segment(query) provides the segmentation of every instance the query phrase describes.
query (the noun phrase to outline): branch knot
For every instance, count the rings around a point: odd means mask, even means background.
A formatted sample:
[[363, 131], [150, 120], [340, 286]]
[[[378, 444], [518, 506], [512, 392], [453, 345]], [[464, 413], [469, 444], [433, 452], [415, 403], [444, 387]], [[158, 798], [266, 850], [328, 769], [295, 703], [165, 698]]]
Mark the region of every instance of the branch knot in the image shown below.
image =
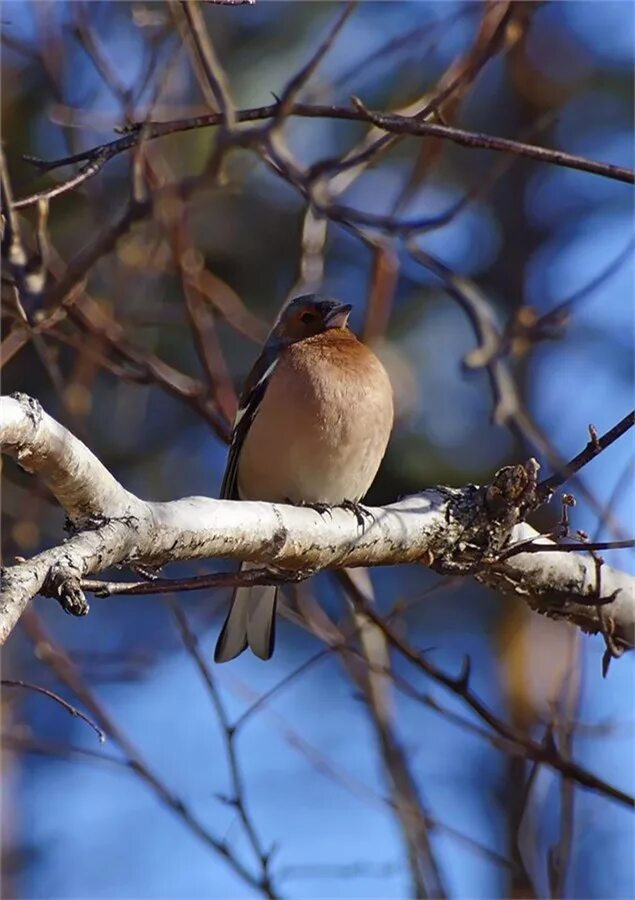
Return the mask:
[[89, 605], [80, 586], [81, 573], [67, 560], [57, 562], [52, 565], [41, 589], [40, 594], [52, 597], [57, 600], [64, 611], [72, 616], [85, 616], [89, 611]]
[[485, 490], [485, 505], [496, 521], [508, 523], [510, 527], [520, 521], [525, 514], [535, 508], [537, 504], [536, 494], [537, 476], [540, 468], [539, 464], [535, 458], [531, 458], [524, 463], [512, 466], [506, 466], [497, 471], [492, 480]]

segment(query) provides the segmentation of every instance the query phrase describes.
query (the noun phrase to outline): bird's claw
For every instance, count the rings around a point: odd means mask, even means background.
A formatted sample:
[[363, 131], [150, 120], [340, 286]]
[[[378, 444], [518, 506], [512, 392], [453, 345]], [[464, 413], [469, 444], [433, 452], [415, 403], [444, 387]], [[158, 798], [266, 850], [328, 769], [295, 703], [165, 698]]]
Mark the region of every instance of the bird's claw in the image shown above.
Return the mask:
[[321, 502], [310, 502], [300, 501], [293, 504], [302, 508], [312, 509], [322, 516], [328, 513], [329, 517], [332, 518], [331, 504]]
[[[337, 504], [336, 508], [340, 508], [354, 513], [359, 526], [363, 529], [366, 518], [373, 522], [376, 520], [371, 512], [357, 501], [345, 500], [341, 504]], [[328, 514], [331, 519], [333, 505], [323, 502], [315, 502], [301, 501], [295, 502], [288, 500], [290, 504], [303, 508], [311, 509], [322, 515]]]
[[371, 523], [375, 521], [373, 514], [365, 507], [356, 501], [345, 500], [340, 504], [340, 508], [353, 512], [356, 518], [358, 525], [363, 529], [365, 522], [365, 518], [370, 519]]

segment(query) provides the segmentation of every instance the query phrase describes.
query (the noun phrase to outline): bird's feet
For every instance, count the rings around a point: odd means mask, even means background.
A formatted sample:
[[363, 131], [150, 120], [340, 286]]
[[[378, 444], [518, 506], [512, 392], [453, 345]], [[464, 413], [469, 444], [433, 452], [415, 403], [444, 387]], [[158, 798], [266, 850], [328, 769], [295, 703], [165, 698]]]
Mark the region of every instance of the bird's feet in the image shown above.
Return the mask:
[[365, 522], [365, 519], [370, 519], [371, 523], [375, 521], [373, 514], [365, 507], [356, 501], [345, 500], [340, 504], [340, 508], [353, 512], [356, 518], [358, 524], [363, 530]]
[[357, 501], [345, 500], [342, 503], [334, 505], [322, 502], [313, 502], [301, 501], [295, 502], [288, 500], [290, 504], [303, 508], [311, 509], [322, 515], [328, 514], [332, 519], [332, 508], [339, 508], [353, 512], [356, 518], [358, 525], [363, 528], [366, 520], [375, 521], [375, 519], [371, 512]]
[[309, 502], [301, 501], [294, 503], [290, 500], [287, 501], [291, 504], [303, 508], [311, 509], [323, 516], [328, 513], [329, 517], [332, 518], [331, 505], [323, 502]]

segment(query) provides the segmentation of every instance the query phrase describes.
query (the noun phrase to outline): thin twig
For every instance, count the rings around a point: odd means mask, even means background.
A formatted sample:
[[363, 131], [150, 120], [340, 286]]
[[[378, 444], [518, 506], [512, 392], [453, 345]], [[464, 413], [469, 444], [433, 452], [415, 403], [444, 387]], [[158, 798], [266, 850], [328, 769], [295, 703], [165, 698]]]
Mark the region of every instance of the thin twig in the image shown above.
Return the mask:
[[[432, 136], [470, 147], [531, 157], [541, 162], [587, 172], [627, 183], [635, 183], [635, 171], [623, 167], [516, 141], [430, 122], [422, 122], [415, 118], [381, 114], [381, 128], [395, 134], [412, 133], [407, 130], [415, 127], [419, 136]], [[127, 126], [125, 135], [115, 140], [69, 156], [50, 161], [28, 158], [43, 173], [63, 166], [95, 160], [103, 156], [106, 162], [136, 145], [142, 125]], [[147, 136], [149, 141], [177, 133], [220, 125], [223, 120], [221, 112], [172, 120], [165, 122], [149, 122]], [[346, 106], [295, 103], [289, 111], [288, 116], [356, 121], [370, 121], [368, 112], [362, 109]], [[253, 122], [275, 118], [278, 112], [278, 103], [236, 111], [236, 122]], [[40, 195], [32, 195], [28, 203], [35, 203]]]
[[157, 579], [135, 582], [116, 582], [87, 579], [82, 580], [81, 585], [83, 589], [93, 592], [97, 597], [106, 597], [116, 595], [145, 595], [230, 587], [295, 583], [308, 577], [310, 573], [289, 571], [289, 573], [275, 572], [263, 567], [231, 572], [211, 573], [207, 575], [176, 579]]
[[[73, 190], [95, 175], [99, 173], [110, 157], [105, 152], [103, 155], [97, 156], [80, 169], [78, 173], [64, 181], [53, 186], [34, 193], [25, 197], [21, 198], [13, 203], [13, 209], [21, 209], [35, 204], [44, 199], [49, 200]], [[25, 158], [30, 161], [29, 157]]]
[[635, 548], [635, 539], [619, 541], [594, 542], [590, 543], [580, 542], [552, 543], [540, 543], [538, 538], [514, 544], [507, 548], [500, 554], [498, 561], [502, 561], [519, 554], [523, 553], [552, 552], [593, 551]]
[[71, 716], [81, 718], [98, 736], [100, 743], [104, 743], [106, 739], [104, 731], [100, 728], [87, 716], [74, 706], [52, 691], [43, 687], [22, 680], [6, 679], [3, 678], [0, 682], [1, 685], [7, 687], [21, 687], [41, 694], [53, 700], [64, 708]]
[[539, 484], [537, 488], [537, 496], [545, 501], [561, 486], [595, 457], [613, 443], [635, 425], [635, 410], [629, 413], [607, 432], [600, 437], [593, 434], [585, 449], [563, 466], [561, 470]]
[[376, 126], [394, 134], [407, 134], [415, 136], [431, 136], [443, 138], [466, 147], [488, 149], [493, 151], [509, 153], [561, 166], [580, 170], [630, 184], [635, 184], [635, 171], [629, 168], [587, 159], [561, 151], [540, 147], [509, 139], [468, 131], [453, 127], [387, 114], [372, 112], [366, 108], [358, 98], [353, 98], [354, 105], [371, 122]]

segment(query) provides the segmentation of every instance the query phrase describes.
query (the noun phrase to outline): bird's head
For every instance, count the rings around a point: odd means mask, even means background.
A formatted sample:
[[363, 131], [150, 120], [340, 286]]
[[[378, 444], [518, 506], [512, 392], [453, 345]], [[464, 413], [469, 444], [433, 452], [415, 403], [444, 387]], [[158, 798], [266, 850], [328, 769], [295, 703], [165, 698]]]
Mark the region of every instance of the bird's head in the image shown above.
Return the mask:
[[272, 332], [272, 337], [278, 342], [285, 346], [325, 332], [331, 329], [339, 329], [346, 328], [352, 306], [333, 299], [328, 298], [315, 294], [297, 297], [289, 303], [282, 313]]

